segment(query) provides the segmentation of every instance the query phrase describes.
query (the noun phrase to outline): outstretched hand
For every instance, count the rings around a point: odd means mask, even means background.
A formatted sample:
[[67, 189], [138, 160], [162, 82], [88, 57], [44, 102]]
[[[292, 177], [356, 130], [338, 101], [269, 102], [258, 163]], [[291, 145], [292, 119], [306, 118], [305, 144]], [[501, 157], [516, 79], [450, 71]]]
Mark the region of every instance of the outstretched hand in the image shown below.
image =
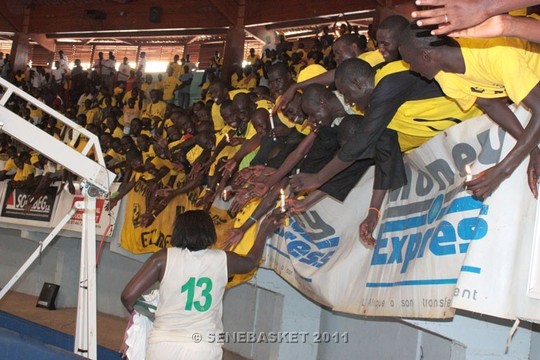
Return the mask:
[[265, 183], [258, 182], [254, 182], [250, 188], [250, 193], [255, 197], [261, 198], [268, 192], [269, 188]]
[[477, 25], [461, 30], [455, 31], [451, 31], [447, 36], [454, 37], [484, 38], [492, 38], [497, 37], [504, 36], [505, 18], [511, 15], [497, 15], [492, 17]]
[[478, 0], [417, 0], [415, 5], [424, 6], [437, 6], [428, 10], [415, 11], [411, 14], [413, 18], [418, 19], [417, 23], [419, 26], [438, 25], [438, 28], [432, 31], [432, 35], [440, 35], [447, 34], [453, 31], [467, 28], [482, 23], [490, 16], [485, 8], [486, 1]]
[[206, 165], [199, 162], [195, 162], [193, 165], [191, 170], [187, 177], [188, 181], [194, 181], [206, 171]]
[[151, 213], [147, 212], [142, 215], [141, 214], [141, 219], [140, 223], [142, 228], [145, 228], [151, 225], [155, 219], [154, 215]]
[[484, 200], [492, 194], [506, 177], [497, 165], [496, 165], [476, 175], [473, 180], [467, 181], [465, 183], [466, 188], [473, 194], [473, 196], [481, 200]]
[[244, 235], [244, 231], [238, 228], [233, 228], [225, 231], [228, 235], [227, 239], [222, 243], [221, 242], [220, 247], [223, 251], [224, 250], [228, 249], [238, 244], [242, 239]]
[[378, 223], [378, 217], [377, 213], [368, 210], [368, 214], [359, 227], [359, 233], [361, 241], [363, 244], [369, 247], [374, 247], [376, 244], [376, 240], [373, 236], [373, 232], [376, 227]]
[[293, 197], [290, 197], [286, 199], [285, 207], [287, 208], [290, 213], [299, 213], [304, 212], [308, 210], [306, 202], [303, 200], [299, 200]]
[[294, 175], [289, 182], [291, 187], [294, 192], [298, 192], [306, 190], [314, 190], [320, 187], [320, 183], [316, 174], [299, 173], [301, 174]]
[[225, 177], [230, 178], [237, 168], [238, 164], [236, 160], [234, 159], [230, 159], [218, 170], [222, 172], [223, 177]]
[[230, 213], [236, 215], [252, 198], [253, 200], [254, 195], [247, 189], [242, 189], [238, 191], [237, 192], [231, 205], [229, 209]]
[[209, 211], [215, 199], [216, 194], [214, 192], [208, 191], [204, 196], [200, 198], [196, 201], [195, 206], [201, 208], [205, 211]]
[[250, 183], [253, 179], [257, 178], [262, 170], [256, 167], [261, 167], [265, 168], [261, 165], [258, 165], [253, 167], [248, 167], [241, 170], [233, 181], [235, 187], [241, 187], [248, 183]]
[[273, 231], [283, 224], [284, 219], [289, 216], [289, 212], [281, 212], [281, 209], [278, 207], [273, 210], [260, 224], [259, 228], [259, 232], [269, 235]]

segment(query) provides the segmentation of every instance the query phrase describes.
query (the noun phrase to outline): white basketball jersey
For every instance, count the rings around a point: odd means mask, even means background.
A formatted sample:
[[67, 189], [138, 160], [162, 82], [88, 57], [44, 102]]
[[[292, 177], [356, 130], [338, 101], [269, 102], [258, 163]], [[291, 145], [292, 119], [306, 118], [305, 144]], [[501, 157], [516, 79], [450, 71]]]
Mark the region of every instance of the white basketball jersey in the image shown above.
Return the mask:
[[204, 250], [193, 252], [186, 249], [172, 247], [167, 249], [167, 258], [165, 272], [159, 288], [160, 297], [153, 328], [149, 337], [149, 343], [165, 341], [172, 342], [185, 342], [192, 343], [194, 334], [200, 334], [203, 343], [210, 338], [214, 338], [223, 331], [222, 316], [222, 299], [228, 279], [226, 253], [221, 250]]

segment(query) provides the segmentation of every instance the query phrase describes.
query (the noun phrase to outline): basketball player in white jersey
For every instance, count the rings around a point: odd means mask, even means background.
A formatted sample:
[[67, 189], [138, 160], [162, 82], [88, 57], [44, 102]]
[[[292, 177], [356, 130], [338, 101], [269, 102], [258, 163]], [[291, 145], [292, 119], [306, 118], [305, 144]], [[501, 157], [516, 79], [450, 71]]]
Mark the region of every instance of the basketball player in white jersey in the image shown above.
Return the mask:
[[216, 233], [211, 217], [204, 211], [196, 210], [177, 215], [171, 240], [172, 247], [161, 250], [151, 256], [126, 286], [121, 295], [122, 303], [131, 314], [136, 299], [152, 286], [155, 282], [159, 281], [159, 300], [153, 328], [148, 338], [147, 360], [157, 359], [161, 360], [168, 359], [210, 360], [222, 358], [222, 345], [223, 341], [219, 341], [219, 334], [223, 332], [222, 315], [222, 300], [228, 279], [231, 275], [246, 273], [257, 267], [262, 256], [266, 237], [277, 227], [276, 215], [271, 215], [261, 223], [254, 245], [246, 257], [228, 251], [209, 249], [216, 241]]

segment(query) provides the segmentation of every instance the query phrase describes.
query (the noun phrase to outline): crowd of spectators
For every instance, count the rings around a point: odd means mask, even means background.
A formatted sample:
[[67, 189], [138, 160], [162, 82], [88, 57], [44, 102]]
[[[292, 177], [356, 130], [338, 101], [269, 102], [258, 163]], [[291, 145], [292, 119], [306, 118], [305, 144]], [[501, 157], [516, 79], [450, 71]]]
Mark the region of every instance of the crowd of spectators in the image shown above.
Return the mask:
[[[5, 76], [15, 84], [98, 136], [107, 167], [116, 174], [121, 185], [108, 204], [111, 209], [140, 181], [149, 189], [141, 226], [149, 226], [174, 198], [198, 188], [202, 190], [197, 205], [208, 212], [217, 197], [230, 203], [229, 215], [237, 220], [225, 244], [232, 245], [240, 241], [247, 230], [278, 205], [288, 212], [304, 211], [328, 195], [342, 202], [370, 166], [376, 166], [371, 204], [361, 228], [361, 237], [369, 244], [375, 243], [372, 233], [381, 215], [380, 210], [386, 191], [401, 187], [406, 181], [402, 153], [410, 152], [448, 127], [486, 112], [519, 140], [509, 158], [468, 183], [477, 197], [484, 198], [490, 195], [527, 155], [531, 153], [530, 184], [536, 183], [537, 129], [532, 125], [529, 137], [510, 115], [506, 113], [500, 118], [479, 91], [467, 107], [460, 103], [459, 94], [445, 93], [445, 84], [432, 81], [420, 62], [426, 58], [411, 34], [417, 31], [404, 17], [393, 15], [384, 20], [369, 40], [347, 24], [333, 31], [325, 27], [309, 51], [300, 43], [295, 46], [281, 35], [275, 47], [267, 46], [261, 55], [250, 50], [246, 66], [237, 65], [229, 80], [220, 79], [222, 59], [216, 52], [201, 84], [201, 100], [193, 102], [190, 97], [194, 65], [176, 55], [167, 68], [165, 76], [144, 73], [144, 61], [132, 70], [126, 57], [117, 71], [113, 52], [105, 60], [102, 52], [89, 71], [82, 70], [78, 59], [69, 70], [67, 59], [60, 53], [51, 72], [39, 67]], [[70, 174], [50, 160], [3, 134], [0, 138], [0, 152], [6, 161], [0, 179], [10, 177], [13, 187], [26, 188], [29, 193], [28, 209], [53, 180], [72, 182]], [[21, 99], [13, 98], [6, 106], [28, 121], [80, 152], [88, 140], [76, 131], [68, 130], [57, 120]], [[535, 114], [531, 123], [537, 124], [535, 98], [539, 69], [531, 68], [530, 92], [512, 100], [529, 106]], [[504, 49], [510, 52], [518, 47], [529, 56], [538, 58], [537, 48], [525, 41]], [[503, 77], [499, 88], [511, 87]], [[443, 66], [438, 71], [458, 72]]]

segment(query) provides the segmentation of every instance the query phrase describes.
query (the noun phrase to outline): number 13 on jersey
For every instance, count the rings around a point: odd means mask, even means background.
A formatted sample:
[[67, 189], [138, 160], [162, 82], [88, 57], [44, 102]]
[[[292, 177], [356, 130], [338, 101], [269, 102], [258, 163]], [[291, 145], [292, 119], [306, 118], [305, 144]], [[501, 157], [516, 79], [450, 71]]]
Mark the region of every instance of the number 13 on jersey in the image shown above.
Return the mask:
[[[212, 289], [212, 280], [207, 277], [196, 278], [191, 276], [188, 281], [181, 287], [181, 293], [187, 292], [187, 299], [185, 307], [185, 311], [192, 311], [194, 307], [196, 311], [203, 312], [207, 311], [211, 307], [212, 301], [211, 291]], [[196, 290], [201, 292], [201, 297], [205, 299], [202, 303], [198, 300], [193, 302]], [[201, 290], [197, 289], [201, 287]]]

